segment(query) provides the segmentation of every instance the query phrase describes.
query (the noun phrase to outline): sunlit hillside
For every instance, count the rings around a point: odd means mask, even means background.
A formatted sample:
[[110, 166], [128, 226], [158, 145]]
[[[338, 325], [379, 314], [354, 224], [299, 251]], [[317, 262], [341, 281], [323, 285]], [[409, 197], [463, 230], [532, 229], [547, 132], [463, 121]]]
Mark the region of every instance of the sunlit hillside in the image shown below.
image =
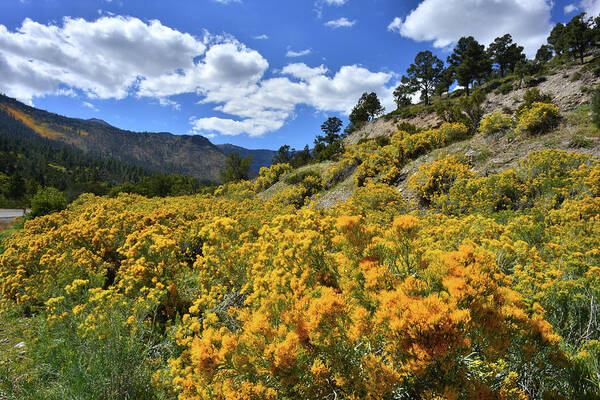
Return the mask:
[[[419, 53], [408, 71], [438, 66], [435, 90], [416, 72], [394, 91], [397, 108], [385, 113], [377, 94], [364, 92], [351, 112], [344, 132], [341, 118], [328, 117], [312, 147], [297, 151], [284, 144], [274, 155], [273, 165], [261, 168], [257, 178], [249, 179], [252, 159], [231, 150], [243, 148], [224, 144], [228, 154], [222, 170], [203, 170], [193, 176], [219, 177], [222, 184], [200, 188], [190, 177], [156, 177], [149, 172], [113, 162], [115, 187], [104, 195], [84, 193], [68, 204], [59, 190], [50, 186], [31, 198], [32, 213], [0, 227], [0, 399], [348, 400], [368, 399], [431, 400], [600, 400], [600, 20], [577, 16], [564, 28], [571, 36], [555, 31], [533, 61], [507, 35], [496, 40], [519, 54], [510, 63], [499, 62], [492, 44], [487, 50], [472, 37], [460, 38], [447, 68], [429, 52]], [[75, 146], [114, 130], [96, 122], [98, 130], [77, 130], [58, 124], [67, 118], [0, 104], [1, 110], [45, 140], [69, 137]], [[586, 44], [581, 52], [571, 40], [578, 22], [585, 23]], [[146, 194], [117, 179], [120, 171], [139, 177]], [[211, 149], [220, 161], [226, 156], [206, 139], [182, 138]], [[5, 154], [12, 154], [15, 163], [4, 162], [7, 171], [19, 171], [19, 158], [7, 141]], [[65, 152], [77, 165], [91, 163], [82, 154]], [[146, 143], [148, 135], [136, 134], [146, 150], [159, 151]], [[258, 149], [264, 161], [272, 152]], [[170, 178], [169, 191], [159, 191]]]

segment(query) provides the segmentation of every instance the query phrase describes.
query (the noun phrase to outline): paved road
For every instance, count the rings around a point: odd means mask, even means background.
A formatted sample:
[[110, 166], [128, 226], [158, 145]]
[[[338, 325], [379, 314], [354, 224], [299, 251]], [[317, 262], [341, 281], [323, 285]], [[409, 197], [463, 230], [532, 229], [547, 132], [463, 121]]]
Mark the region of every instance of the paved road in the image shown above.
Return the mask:
[[23, 209], [0, 209], [0, 222], [10, 222], [16, 218], [24, 215]]

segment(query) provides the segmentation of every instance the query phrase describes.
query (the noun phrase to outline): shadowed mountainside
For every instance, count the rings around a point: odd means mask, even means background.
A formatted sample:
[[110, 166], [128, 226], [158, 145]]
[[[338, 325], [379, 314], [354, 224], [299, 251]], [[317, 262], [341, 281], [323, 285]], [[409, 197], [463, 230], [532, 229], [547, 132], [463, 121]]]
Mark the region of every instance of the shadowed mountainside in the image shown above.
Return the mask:
[[[98, 119], [85, 120], [70, 118], [34, 108], [0, 94], [0, 112], [26, 126], [41, 137], [71, 145], [91, 155], [103, 158], [110, 158], [129, 163], [162, 173], [179, 174], [195, 177], [201, 180], [214, 181], [219, 180], [219, 171], [225, 166], [226, 155], [203, 136], [175, 135], [168, 133], [135, 132], [118, 129]], [[0, 126], [0, 130], [8, 128], [5, 126]]]

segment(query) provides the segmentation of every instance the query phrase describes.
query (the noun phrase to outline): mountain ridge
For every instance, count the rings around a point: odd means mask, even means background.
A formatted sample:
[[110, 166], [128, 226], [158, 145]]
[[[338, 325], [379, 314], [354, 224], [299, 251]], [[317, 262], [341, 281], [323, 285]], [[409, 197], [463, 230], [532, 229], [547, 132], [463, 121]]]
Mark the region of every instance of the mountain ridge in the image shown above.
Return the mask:
[[[156, 172], [186, 175], [205, 181], [218, 182], [220, 170], [224, 168], [227, 154], [202, 135], [177, 135], [167, 132], [137, 132], [120, 129], [98, 118], [84, 119], [72, 118], [32, 107], [4, 95], [0, 95], [0, 112], [18, 121], [40, 136], [53, 141], [71, 145], [89, 154], [102, 158], [109, 158], [139, 166]], [[265, 164], [265, 157], [255, 157], [255, 171]], [[261, 153], [235, 146], [238, 152], [256, 155]], [[0, 132], [7, 127], [0, 126]]]

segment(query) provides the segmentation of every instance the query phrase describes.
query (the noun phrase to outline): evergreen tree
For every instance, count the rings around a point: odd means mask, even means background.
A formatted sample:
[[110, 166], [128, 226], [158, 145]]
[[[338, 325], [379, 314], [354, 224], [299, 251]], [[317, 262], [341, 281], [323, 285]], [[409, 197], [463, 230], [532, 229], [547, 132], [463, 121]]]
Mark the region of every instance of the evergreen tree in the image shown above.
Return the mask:
[[594, 42], [594, 32], [592, 28], [593, 20], [585, 18], [585, 12], [574, 17], [566, 26], [566, 42], [570, 52], [574, 58], [578, 58], [583, 65], [586, 51], [591, 47]]
[[525, 60], [521, 60], [523, 61], [519, 61], [515, 67], [515, 73], [519, 79], [519, 89], [522, 85], [523, 81], [525, 77], [531, 74], [533, 70], [533, 66], [531, 61]]
[[272, 162], [274, 164], [280, 164], [289, 163], [292, 159], [294, 151], [295, 152], [292, 148], [291, 150], [289, 145], [283, 145], [278, 149], [277, 154], [273, 157]]
[[456, 47], [453, 52], [448, 58], [448, 63], [452, 66], [452, 70], [459, 85], [465, 87], [467, 97], [469, 94], [469, 86], [476, 81], [480, 81], [490, 74], [491, 68], [491, 62], [485, 51], [485, 47], [481, 45], [471, 36], [460, 38]]
[[452, 68], [446, 68], [442, 73], [438, 82], [435, 87], [435, 94], [441, 97], [443, 94], [448, 92], [451, 86], [454, 81], [454, 74]]
[[309, 145], [306, 145], [303, 150], [295, 152], [292, 161], [291, 162], [292, 167], [297, 168], [309, 164], [312, 160], [312, 158], [310, 150], [308, 146]]
[[535, 57], [535, 61], [541, 64], [544, 64], [548, 62], [552, 59], [553, 55], [552, 46], [548, 45], [542, 45], [538, 50]]
[[552, 47], [555, 53], [560, 56], [564, 54], [568, 50], [567, 35], [567, 31], [565, 25], [561, 23], [557, 23], [552, 30], [547, 40]]
[[325, 134], [325, 136], [317, 136], [318, 140], [323, 142], [329, 145], [333, 143], [340, 138], [339, 133], [343, 124], [343, 123], [339, 118], [335, 117], [330, 117], [321, 125], [321, 129]]
[[442, 73], [444, 69], [444, 65], [443, 61], [429, 51], [422, 51], [417, 54], [413, 63], [407, 68], [407, 77], [402, 77], [402, 82], [406, 84], [412, 89], [412, 93], [421, 92], [421, 98], [427, 106], [429, 103], [429, 99], [436, 85], [441, 78]]
[[9, 179], [7, 191], [7, 197], [13, 199], [22, 199], [26, 193], [26, 185], [25, 181], [23, 177], [19, 171], [16, 171]]
[[406, 80], [409, 78], [403, 77], [401, 84], [397, 86], [393, 93], [395, 103], [398, 109], [408, 106], [412, 104], [412, 100], [410, 96], [413, 92], [412, 88], [410, 86]]
[[341, 140], [340, 131], [343, 123], [338, 117], [330, 117], [320, 126], [325, 135], [324, 136], [318, 135], [314, 142], [315, 144], [314, 153], [315, 157], [318, 161], [333, 160], [343, 151], [343, 145]]
[[355, 128], [359, 128], [363, 124], [372, 120], [383, 113], [385, 109], [382, 106], [375, 92], [368, 93], [364, 92], [361, 96], [357, 104], [353, 109], [349, 117], [352, 124]]
[[501, 77], [505, 76], [506, 72], [513, 71], [516, 64], [520, 61], [526, 58], [523, 52], [523, 47], [514, 43], [510, 34], [507, 34], [503, 36], [496, 38], [488, 47], [487, 53], [492, 62], [498, 65]]
[[230, 152], [227, 157], [225, 168], [221, 172], [221, 179], [223, 183], [234, 182], [249, 179], [249, 175], [250, 167], [252, 160], [252, 155], [245, 158], [241, 157], [237, 152]]

